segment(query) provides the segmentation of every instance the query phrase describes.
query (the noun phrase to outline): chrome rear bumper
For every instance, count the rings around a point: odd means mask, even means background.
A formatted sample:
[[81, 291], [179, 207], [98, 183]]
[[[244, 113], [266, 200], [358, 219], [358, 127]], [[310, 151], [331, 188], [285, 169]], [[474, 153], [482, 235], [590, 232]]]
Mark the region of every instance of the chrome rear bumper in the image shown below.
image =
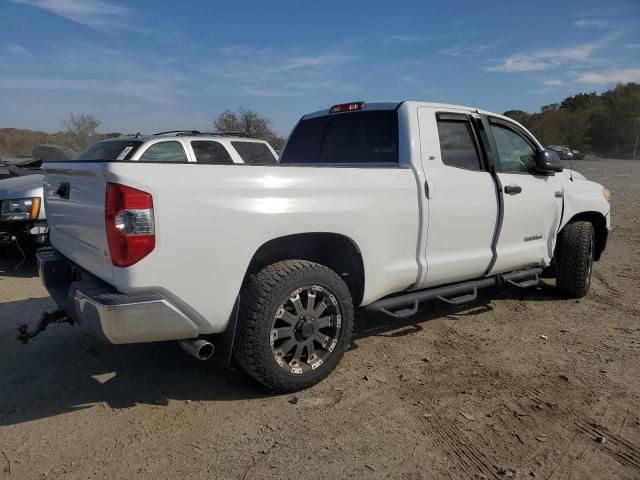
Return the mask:
[[87, 274], [52, 248], [39, 249], [37, 254], [40, 276], [43, 284], [51, 296], [79, 326], [95, 333], [110, 343], [117, 344], [137, 343], [195, 338], [199, 335], [198, 327], [187, 316], [168, 300], [158, 293], [123, 294]]

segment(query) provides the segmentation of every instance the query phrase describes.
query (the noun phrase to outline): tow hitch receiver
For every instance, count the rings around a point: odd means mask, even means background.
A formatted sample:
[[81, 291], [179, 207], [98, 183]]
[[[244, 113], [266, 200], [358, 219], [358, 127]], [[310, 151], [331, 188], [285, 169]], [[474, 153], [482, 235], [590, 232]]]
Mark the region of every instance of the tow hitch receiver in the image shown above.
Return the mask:
[[66, 323], [73, 324], [73, 320], [60, 308], [52, 312], [43, 312], [35, 328], [30, 332], [27, 324], [20, 325], [18, 328], [18, 334], [17, 338], [21, 343], [26, 344], [32, 338], [33, 338], [46, 329], [50, 323], [61, 324]]

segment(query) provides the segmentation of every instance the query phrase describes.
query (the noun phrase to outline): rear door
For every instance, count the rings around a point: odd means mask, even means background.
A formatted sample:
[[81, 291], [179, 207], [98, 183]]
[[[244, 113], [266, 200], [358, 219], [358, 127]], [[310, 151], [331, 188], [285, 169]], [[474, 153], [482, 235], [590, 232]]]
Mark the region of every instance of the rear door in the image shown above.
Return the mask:
[[563, 200], [563, 188], [558, 176], [540, 174], [536, 172], [536, 156], [540, 149], [535, 140], [516, 124], [494, 117], [489, 117], [489, 123], [498, 156], [496, 164], [497, 175], [501, 183], [504, 206], [504, 216], [496, 248], [497, 258], [490, 274], [501, 273], [525, 267], [548, 264], [553, 253], [555, 239], [561, 216]]
[[498, 212], [495, 184], [487, 168], [482, 148], [469, 112], [462, 110], [431, 107], [420, 107], [418, 111], [422, 164], [426, 180], [424, 193], [427, 197], [427, 239], [425, 247], [427, 263], [427, 273], [418, 286], [425, 287], [454, 282], [483, 276], [492, 258], [491, 248]]

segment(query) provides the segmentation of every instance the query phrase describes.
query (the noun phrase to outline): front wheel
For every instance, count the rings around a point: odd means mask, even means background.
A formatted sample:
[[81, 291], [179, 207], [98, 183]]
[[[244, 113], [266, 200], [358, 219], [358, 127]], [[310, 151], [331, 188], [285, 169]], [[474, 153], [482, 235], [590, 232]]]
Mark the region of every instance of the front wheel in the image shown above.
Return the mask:
[[556, 267], [556, 285], [563, 293], [576, 298], [584, 297], [588, 292], [590, 288], [594, 254], [594, 228], [590, 222], [582, 221], [576, 221], [565, 226], [559, 234], [555, 255]]
[[344, 281], [332, 270], [319, 264], [301, 260], [287, 260], [270, 265], [251, 277], [242, 292], [238, 327], [234, 349], [236, 360], [249, 375], [271, 390], [281, 392], [295, 391], [314, 385], [326, 377], [335, 367], [348, 347], [352, 333], [354, 312], [350, 293]]

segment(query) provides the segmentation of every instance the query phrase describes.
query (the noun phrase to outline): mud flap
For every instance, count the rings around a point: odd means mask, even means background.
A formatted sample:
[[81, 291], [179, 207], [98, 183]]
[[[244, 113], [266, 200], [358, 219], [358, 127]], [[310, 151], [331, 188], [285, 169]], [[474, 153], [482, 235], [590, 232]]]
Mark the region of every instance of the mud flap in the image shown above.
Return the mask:
[[214, 340], [211, 342], [215, 344], [215, 351], [211, 360], [215, 366], [226, 368], [230, 367], [232, 357], [239, 311], [240, 296], [238, 295], [233, 308], [225, 331], [219, 334], [214, 335]]

